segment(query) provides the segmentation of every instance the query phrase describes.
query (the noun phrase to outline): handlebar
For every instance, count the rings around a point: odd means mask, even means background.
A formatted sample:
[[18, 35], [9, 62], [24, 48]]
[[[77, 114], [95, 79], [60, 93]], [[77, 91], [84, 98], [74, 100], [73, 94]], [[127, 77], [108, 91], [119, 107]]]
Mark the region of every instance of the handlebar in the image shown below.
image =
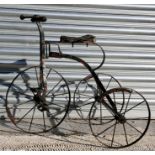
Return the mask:
[[47, 18], [45, 16], [35, 15], [26, 15], [22, 14], [21, 16], [20, 14], [20, 19], [23, 20], [27, 18], [31, 19], [32, 22], [46, 22]]

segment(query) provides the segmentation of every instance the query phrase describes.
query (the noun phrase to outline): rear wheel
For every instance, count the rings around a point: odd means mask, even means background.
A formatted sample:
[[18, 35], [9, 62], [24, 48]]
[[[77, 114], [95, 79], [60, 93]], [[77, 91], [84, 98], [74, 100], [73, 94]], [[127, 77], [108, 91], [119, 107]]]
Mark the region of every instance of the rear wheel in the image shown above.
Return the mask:
[[[77, 116], [81, 119], [88, 119], [89, 112], [92, 104], [96, 101], [96, 96], [100, 93], [98, 88], [97, 87], [93, 77], [90, 75], [87, 76], [87, 77], [80, 81], [77, 85], [76, 89], [74, 93], [74, 100], [73, 105], [74, 103], [74, 109], [76, 110], [77, 114]], [[117, 87], [121, 87], [121, 85], [118, 80], [113, 77], [112, 75], [108, 74], [98, 73], [100, 74], [97, 74], [99, 78], [103, 84], [106, 90]]]

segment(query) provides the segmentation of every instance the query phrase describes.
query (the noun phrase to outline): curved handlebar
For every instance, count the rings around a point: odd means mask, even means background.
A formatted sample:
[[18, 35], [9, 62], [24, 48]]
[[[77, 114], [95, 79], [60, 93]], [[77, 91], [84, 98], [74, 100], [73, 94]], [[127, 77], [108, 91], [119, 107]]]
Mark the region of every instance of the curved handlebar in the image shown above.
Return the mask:
[[22, 14], [21, 16], [20, 14], [20, 19], [23, 20], [27, 18], [30, 18], [32, 22], [44, 22], [48, 19], [44, 16], [36, 15], [26, 15]]

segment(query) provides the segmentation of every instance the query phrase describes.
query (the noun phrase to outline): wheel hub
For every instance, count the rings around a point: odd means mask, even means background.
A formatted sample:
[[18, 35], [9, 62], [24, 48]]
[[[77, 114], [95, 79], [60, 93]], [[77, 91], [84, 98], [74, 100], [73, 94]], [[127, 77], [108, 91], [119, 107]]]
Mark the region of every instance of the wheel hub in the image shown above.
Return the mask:
[[123, 124], [127, 121], [126, 120], [125, 116], [120, 113], [116, 113], [118, 114], [115, 116], [115, 118], [119, 123]]
[[34, 96], [34, 100], [36, 104], [39, 111], [43, 112], [44, 111], [48, 111], [48, 106], [45, 102], [43, 97], [37, 94], [35, 95]]

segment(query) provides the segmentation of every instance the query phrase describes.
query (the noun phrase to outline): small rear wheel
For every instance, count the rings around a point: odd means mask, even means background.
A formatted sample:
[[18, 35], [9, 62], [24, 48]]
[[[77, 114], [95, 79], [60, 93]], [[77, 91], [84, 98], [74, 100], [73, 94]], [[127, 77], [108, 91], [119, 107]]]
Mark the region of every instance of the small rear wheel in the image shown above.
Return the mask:
[[[87, 77], [83, 79], [77, 84], [76, 89], [74, 93], [74, 100], [73, 102], [75, 111], [77, 112], [77, 116], [81, 119], [83, 119], [87, 120], [89, 116], [89, 112], [92, 104], [96, 101], [96, 96], [100, 93], [98, 88], [97, 87], [93, 77], [90, 75], [87, 76]], [[98, 74], [97, 74], [99, 78], [103, 84], [106, 90], [117, 87], [121, 87], [121, 85], [118, 80], [111, 75], [109, 74], [100, 73]]]

